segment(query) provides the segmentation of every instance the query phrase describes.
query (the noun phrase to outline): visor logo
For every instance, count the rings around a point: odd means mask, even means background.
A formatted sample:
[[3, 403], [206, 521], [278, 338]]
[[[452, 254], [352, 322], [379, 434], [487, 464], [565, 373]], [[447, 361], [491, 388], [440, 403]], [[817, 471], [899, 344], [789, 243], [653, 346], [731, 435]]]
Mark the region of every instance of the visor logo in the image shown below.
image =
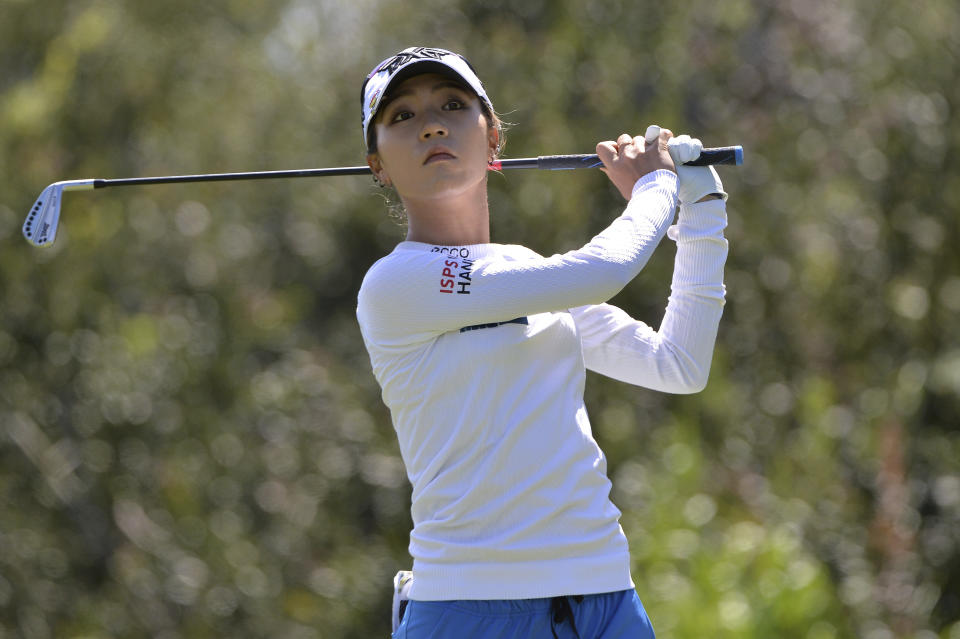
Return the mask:
[[419, 47], [409, 51], [403, 51], [381, 65], [377, 72], [386, 72], [391, 75], [401, 67], [413, 60], [420, 59], [425, 59], [440, 60], [451, 53], [446, 50], [423, 47]]

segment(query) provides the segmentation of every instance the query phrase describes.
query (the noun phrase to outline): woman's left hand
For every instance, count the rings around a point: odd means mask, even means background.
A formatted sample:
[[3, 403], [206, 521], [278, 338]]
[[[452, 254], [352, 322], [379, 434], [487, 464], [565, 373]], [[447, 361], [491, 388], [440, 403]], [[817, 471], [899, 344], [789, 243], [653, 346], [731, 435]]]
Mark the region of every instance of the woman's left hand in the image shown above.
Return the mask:
[[647, 129], [648, 136], [631, 136], [625, 133], [620, 136], [616, 142], [610, 141], [600, 142], [597, 146], [597, 155], [604, 165], [602, 169], [618, 189], [625, 199], [629, 200], [632, 194], [633, 187], [639, 178], [653, 171], [664, 169], [676, 172], [675, 164], [668, 150], [668, 143], [673, 134], [670, 130], [652, 126]]

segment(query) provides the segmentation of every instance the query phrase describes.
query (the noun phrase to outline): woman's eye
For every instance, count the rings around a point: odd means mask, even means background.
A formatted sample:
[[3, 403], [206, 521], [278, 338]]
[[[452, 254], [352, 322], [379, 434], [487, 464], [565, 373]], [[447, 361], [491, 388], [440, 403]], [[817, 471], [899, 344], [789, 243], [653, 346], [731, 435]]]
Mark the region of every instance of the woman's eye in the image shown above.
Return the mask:
[[391, 117], [391, 121], [396, 122], [406, 120], [413, 116], [412, 112], [406, 111], [399, 111]]
[[447, 110], [456, 110], [464, 108], [464, 103], [459, 100], [453, 99], [448, 102], [445, 106]]

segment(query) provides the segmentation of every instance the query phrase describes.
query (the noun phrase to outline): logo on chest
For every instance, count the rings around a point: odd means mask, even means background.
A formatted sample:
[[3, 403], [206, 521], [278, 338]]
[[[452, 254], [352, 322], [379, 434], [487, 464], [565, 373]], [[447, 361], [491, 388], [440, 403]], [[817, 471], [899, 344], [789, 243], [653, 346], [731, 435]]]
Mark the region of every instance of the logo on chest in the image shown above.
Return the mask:
[[433, 252], [443, 253], [449, 257], [442, 262], [439, 281], [440, 287], [438, 292], [445, 293], [470, 294], [470, 288], [472, 284], [472, 272], [474, 261], [469, 258], [469, 249], [465, 248], [434, 247]]

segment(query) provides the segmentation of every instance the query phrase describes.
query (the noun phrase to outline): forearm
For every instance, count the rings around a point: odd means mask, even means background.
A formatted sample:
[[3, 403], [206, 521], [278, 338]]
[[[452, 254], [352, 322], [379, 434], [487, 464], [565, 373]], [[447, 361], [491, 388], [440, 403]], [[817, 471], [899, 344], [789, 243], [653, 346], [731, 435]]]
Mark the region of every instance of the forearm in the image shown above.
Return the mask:
[[723, 235], [726, 224], [725, 202], [720, 198], [682, 206], [677, 225], [670, 230], [670, 237], [678, 242], [670, 298], [659, 332], [665, 342], [671, 345], [678, 357], [685, 360], [693, 386], [705, 385], [711, 362], [719, 323], [725, 302], [725, 287], [723, 281], [723, 273], [729, 245]]

